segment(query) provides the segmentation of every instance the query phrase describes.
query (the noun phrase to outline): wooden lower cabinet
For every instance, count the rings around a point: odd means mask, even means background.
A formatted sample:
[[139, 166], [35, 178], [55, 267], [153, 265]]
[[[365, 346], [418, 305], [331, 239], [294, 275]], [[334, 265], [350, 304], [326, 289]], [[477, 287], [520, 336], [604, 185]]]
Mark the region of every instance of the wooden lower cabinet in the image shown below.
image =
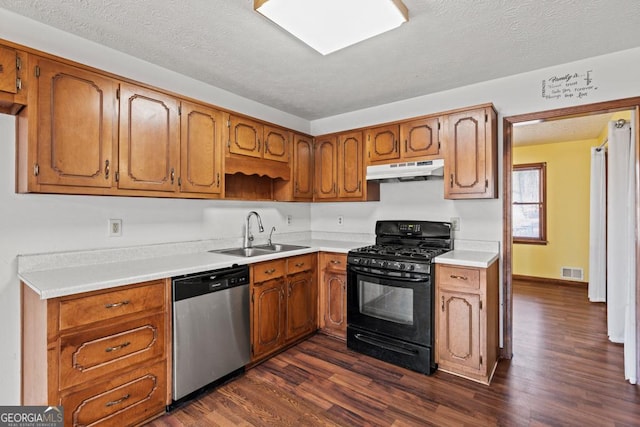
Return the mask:
[[316, 310], [317, 292], [315, 276], [315, 253], [276, 260], [252, 264], [251, 281], [251, 328], [252, 362], [256, 362], [282, 349], [301, 338], [310, 334], [316, 330]]
[[43, 300], [26, 285], [22, 284], [22, 383], [22, 405], [64, 405], [65, 426], [96, 425], [136, 425], [163, 413], [167, 404], [171, 402], [170, 389], [170, 327], [171, 287], [169, 278], [111, 289]]
[[74, 426], [101, 425], [135, 425], [142, 421], [152, 418], [163, 412], [166, 404], [166, 396], [167, 380], [165, 362], [160, 362], [153, 365], [140, 367], [123, 375], [119, 375], [102, 383], [94, 384], [80, 391], [63, 395], [60, 402], [64, 408], [64, 425]]
[[485, 268], [436, 264], [436, 357], [439, 369], [451, 373], [488, 385], [497, 365], [499, 340], [498, 261]]
[[319, 316], [319, 326], [322, 332], [342, 339], [346, 339], [347, 318], [346, 299], [346, 268], [347, 254], [339, 253], [320, 253], [319, 257], [320, 283]]

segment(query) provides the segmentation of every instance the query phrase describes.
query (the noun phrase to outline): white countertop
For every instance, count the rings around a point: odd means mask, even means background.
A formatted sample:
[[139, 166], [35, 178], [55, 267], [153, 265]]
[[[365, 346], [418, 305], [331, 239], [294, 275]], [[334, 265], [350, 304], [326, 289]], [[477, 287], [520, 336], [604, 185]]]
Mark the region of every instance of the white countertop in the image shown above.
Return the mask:
[[285, 243], [307, 246], [309, 248], [251, 257], [243, 257], [207, 252], [202, 252], [105, 263], [23, 272], [18, 274], [19, 278], [37, 293], [41, 299], [47, 299], [85, 292], [106, 289], [119, 286], [193, 273], [228, 267], [234, 264], [241, 265], [321, 251], [346, 253], [351, 249], [368, 245], [367, 242], [323, 240], [312, 239]]
[[434, 258], [434, 262], [438, 264], [446, 264], [464, 266], [486, 268], [490, 266], [493, 262], [497, 260], [499, 256], [499, 252], [487, 251], [459, 250], [454, 250], [438, 256]]

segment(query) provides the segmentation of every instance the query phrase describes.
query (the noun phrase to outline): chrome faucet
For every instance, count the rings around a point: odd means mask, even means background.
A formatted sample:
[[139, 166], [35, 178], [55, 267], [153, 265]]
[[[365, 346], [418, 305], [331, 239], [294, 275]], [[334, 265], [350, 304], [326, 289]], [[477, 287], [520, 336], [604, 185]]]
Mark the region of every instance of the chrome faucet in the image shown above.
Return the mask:
[[253, 214], [256, 217], [259, 229], [259, 232], [265, 232], [262, 223], [261, 218], [257, 212], [251, 210], [247, 216], [245, 225], [245, 229], [243, 245], [244, 248], [250, 248], [254, 239], [253, 235], [251, 234], [250, 225], [250, 219]]
[[268, 240], [268, 245], [271, 246], [272, 246], [272, 236], [274, 231], [276, 231], [276, 227], [274, 225], [271, 229]]

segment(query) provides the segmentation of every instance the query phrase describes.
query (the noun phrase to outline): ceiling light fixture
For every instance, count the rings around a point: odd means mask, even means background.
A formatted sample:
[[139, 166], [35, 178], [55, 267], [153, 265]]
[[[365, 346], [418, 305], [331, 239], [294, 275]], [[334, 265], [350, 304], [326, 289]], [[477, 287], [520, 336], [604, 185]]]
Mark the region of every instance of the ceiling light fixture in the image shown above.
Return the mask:
[[254, 0], [254, 9], [317, 51], [324, 55], [328, 54], [398, 27], [408, 20], [408, 10], [401, 0]]

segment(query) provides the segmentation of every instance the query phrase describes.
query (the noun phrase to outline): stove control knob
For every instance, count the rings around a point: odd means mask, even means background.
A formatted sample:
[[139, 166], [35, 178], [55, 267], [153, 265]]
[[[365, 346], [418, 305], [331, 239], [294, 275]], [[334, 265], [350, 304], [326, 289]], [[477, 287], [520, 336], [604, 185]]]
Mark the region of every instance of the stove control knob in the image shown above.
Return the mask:
[[383, 267], [387, 267], [387, 263], [388, 264], [386, 261], [382, 261], [380, 265]]
[[414, 264], [410, 264], [412, 265], [409, 265], [409, 270], [413, 271], [415, 269], [415, 265]]
[[402, 271], [403, 270], [406, 268], [406, 265], [404, 264], [400, 264], [399, 267]]
[[353, 258], [352, 261], [354, 264], [358, 264], [360, 263], [360, 259], [358, 258]]

